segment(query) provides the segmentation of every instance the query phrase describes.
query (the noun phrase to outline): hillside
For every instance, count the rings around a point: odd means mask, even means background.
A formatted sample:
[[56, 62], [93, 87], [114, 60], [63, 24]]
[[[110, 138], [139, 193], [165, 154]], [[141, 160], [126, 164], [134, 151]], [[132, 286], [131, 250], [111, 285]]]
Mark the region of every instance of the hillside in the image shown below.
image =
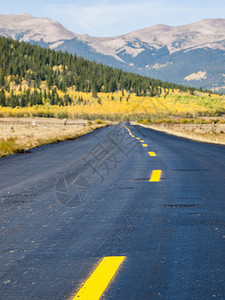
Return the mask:
[[[185, 85], [210, 89], [217, 91], [223, 91], [225, 86], [225, 82], [224, 78], [225, 74], [223, 66], [225, 62], [225, 19], [207, 19], [191, 24], [180, 26], [157, 25], [126, 34], [121, 36], [102, 38], [92, 37], [88, 35], [80, 35], [69, 31], [60, 24], [47, 18], [35, 18], [26, 14], [20, 14], [18, 15], [0, 15], [0, 35], [39, 45], [57, 50], [67, 51], [78, 56], [131, 72], [163, 80]], [[200, 77], [199, 74], [205, 74]]]
[[[171, 89], [178, 88], [183, 91], [188, 91], [187, 87], [179, 86], [174, 84], [166, 83], [119, 70], [91, 62], [67, 53], [58, 52], [48, 49], [44, 49], [39, 46], [35, 46], [5, 38], [0, 38], [0, 82], [1, 94], [0, 105], [14, 107], [48, 103], [52, 104], [65, 105], [79, 101], [74, 97], [70, 97], [68, 93], [68, 89], [72, 88], [76, 91], [87, 92], [92, 92], [93, 96], [97, 98], [97, 93], [102, 92], [106, 93], [125, 90], [130, 93], [134, 93], [137, 95], [146, 95], [153, 96], [160, 95], [163, 89]], [[190, 87], [189, 91], [194, 92]]]

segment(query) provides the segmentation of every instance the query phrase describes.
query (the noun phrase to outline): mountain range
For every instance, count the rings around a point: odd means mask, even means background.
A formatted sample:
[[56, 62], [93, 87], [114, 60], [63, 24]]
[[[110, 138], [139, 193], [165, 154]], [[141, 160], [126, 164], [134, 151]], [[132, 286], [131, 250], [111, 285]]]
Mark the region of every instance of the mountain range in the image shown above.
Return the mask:
[[187, 25], [177, 26], [157, 25], [115, 37], [94, 37], [87, 35], [82, 35], [74, 33], [68, 30], [60, 24], [47, 18], [37, 18], [27, 14], [0, 15], [0, 36], [8, 37], [33, 44], [37, 44], [43, 47], [48, 47], [55, 50], [67, 51], [70, 53], [111, 66], [157, 79], [195, 87], [200, 87], [220, 91], [225, 90], [225, 19], [208, 19]]

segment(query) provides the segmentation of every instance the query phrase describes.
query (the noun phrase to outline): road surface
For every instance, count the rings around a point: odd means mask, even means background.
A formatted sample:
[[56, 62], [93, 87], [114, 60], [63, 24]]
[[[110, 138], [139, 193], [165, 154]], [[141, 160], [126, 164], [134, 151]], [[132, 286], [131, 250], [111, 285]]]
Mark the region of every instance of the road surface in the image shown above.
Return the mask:
[[99, 299], [150, 299], [225, 299], [225, 146], [194, 142], [141, 127], [124, 123], [117, 126], [109, 126], [93, 132], [77, 140], [44, 146], [25, 154], [20, 154], [0, 159], [0, 299]]

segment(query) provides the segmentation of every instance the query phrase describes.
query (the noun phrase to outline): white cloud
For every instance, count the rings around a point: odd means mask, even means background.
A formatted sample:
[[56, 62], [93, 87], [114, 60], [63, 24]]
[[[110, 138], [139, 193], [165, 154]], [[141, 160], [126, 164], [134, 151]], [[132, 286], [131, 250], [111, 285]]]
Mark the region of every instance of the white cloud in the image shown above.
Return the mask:
[[79, 29], [83, 32], [87, 32], [92, 35], [104, 35], [107, 31], [107, 35], [122, 33], [139, 28], [145, 23], [147, 27], [152, 22], [151, 19], [156, 18], [156, 15], [162, 14], [162, 10], [159, 1], [153, 1], [125, 4], [114, 4], [109, 1], [103, 1], [95, 4], [85, 6], [79, 5], [48, 5], [48, 13], [49, 16], [61, 21], [65, 25], [79, 33]]
[[[196, 21], [204, 18], [219, 17], [221, 12], [221, 7], [213, 6], [213, 9], [209, 9], [208, 5], [202, 6], [201, 0], [197, 3], [193, 0], [181, 4], [178, 0], [138, 0], [118, 2], [114, 0], [102, 0], [93, 2], [87, 1], [74, 4], [59, 4], [47, 5], [45, 15], [60, 22], [69, 29], [77, 33], [87, 33], [94, 36], [109, 36], [123, 34], [138, 29], [161, 23], [169, 25], [179, 25]], [[192, 5], [194, 1], [196, 5]]]

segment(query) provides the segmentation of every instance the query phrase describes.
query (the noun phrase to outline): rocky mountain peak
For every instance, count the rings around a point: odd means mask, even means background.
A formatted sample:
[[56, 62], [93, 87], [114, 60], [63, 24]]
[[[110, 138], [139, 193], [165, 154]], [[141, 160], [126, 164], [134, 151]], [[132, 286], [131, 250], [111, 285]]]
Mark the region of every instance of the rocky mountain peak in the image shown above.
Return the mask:
[[78, 35], [71, 32], [57, 22], [51, 20], [47, 18], [37, 18], [25, 13], [20, 14], [0, 15], [0, 35], [27, 42], [34, 41], [38, 42], [42, 41], [46, 43], [51, 43], [56, 42], [61, 40], [65, 40], [72, 39]]

